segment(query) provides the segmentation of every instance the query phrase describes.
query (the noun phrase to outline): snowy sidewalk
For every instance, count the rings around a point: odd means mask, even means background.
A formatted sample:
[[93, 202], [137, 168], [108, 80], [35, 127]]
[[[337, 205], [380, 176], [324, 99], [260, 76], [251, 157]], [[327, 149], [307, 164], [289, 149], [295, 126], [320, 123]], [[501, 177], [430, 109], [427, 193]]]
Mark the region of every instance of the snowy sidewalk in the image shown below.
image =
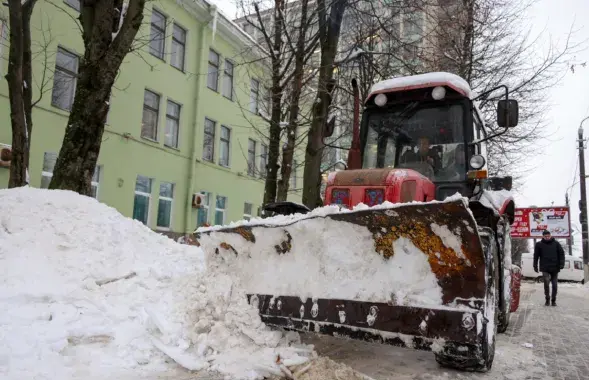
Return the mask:
[[439, 368], [432, 353], [374, 344], [308, 335], [304, 337], [304, 342], [314, 344], [318, 353], [327, 356], [336, 361], [344, 363], [376, 380], [401, 379], [430, 380], [455, 379], [490, 379], [522, 380], [526, 379], [559, 380], [589, 380], [589, 288], [575, 284], [559, 283], [558, 307], [544, 307], [543, 284], [523, 283], [521, 289], [522, 293], [519, 311], [511, 316], [511, 323], [507, 333], [499, 335], [493, 369], [487, 373], [466, 373]]

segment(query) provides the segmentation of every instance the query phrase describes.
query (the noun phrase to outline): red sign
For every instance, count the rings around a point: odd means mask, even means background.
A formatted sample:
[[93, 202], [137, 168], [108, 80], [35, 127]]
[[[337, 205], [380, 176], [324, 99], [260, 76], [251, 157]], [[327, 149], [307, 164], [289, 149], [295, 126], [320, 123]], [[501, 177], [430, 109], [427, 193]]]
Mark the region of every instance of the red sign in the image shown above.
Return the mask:
[[516, 208], [514, 222], [511, 227], [511, 237], [516, 238], [541, 238], [544, 230], [549, 230], [554, 238], [566, 238], [570, 237], [570, 211], [568, 207], [540, 207], [538, 208]]

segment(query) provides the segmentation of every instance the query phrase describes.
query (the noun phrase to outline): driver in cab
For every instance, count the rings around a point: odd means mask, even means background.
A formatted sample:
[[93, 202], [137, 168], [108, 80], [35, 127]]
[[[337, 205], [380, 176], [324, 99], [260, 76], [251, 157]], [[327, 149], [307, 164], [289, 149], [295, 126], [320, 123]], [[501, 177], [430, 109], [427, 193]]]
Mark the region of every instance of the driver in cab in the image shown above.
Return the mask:
[[434, 171], [434, 173], [437, 172], [440, 166], [440, 163], [437, 156], [434, 151], [430, 150], [430, 142], [428, 137], [423, 136], [419, 138], [417, 146], [419, 151], [415, 152], [412, 148], [404, 153], [401, 158], [401, 162], [406, 164], [415, 163], [427, 163], [431, 166]]

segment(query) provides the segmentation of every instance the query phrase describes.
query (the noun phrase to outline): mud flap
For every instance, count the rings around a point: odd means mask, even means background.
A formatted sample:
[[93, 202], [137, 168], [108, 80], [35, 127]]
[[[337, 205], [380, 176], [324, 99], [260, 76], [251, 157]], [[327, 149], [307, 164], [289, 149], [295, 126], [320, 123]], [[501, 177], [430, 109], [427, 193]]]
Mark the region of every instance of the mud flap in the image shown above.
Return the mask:
[[[258, 308], [263, 321], [269, 325], [295, 330], [313, 332], [428, 350], [441, 354], [446, 365], [456, 368], [471, 369], [473, 361], [489, 363], [489, 348], [494, 354], [494, 331], [487, 335], [487, 328], [496, 328], [496, 323], [485, 322], [497, 314], [489, 315], [489, 290], [487, 283], [489, 256], [485, 255], [475, 220], [462, 197], [453, 201], [379, 206], [362, 210], [340, 212], [324, 215], [314, 212], [300, 217], [265, 219], [262, 223], [200, 230], [188, 241], [203, 248], [210, 257], [219, 259], [243, 276], [249, 302]], [[396, 282], [384, 282], [379, 298], [361, 299], [351, 292], [344, 296], [335, 294], [342, 284], [330, 283], [337, 271], [342, 279], [358, 286], [358, 295], [362, 287], [373, 287], [382, 278], [404, 277], [401, 258], [416, 254], [423, 260], [440, 296], [436, 304], [409, 298], [400, 299], [394, 295], [405, 290], [396, 288]], [[375, 266], [361, 271], [356, 266], [363, 259]], [[306, 258], [314, 263], [313, 267], [302, 266]], [[399, 245], [399, 241], [410, 242], [412, 249]], [[337, 252], [312, 252], [313, 248]], [[493, 347], [489, 347], [488, 337], [493, 341]], [[336, 238], [343, 244], [333, 245]], [[379, 274], [384, 277], [369, 275], [363, 273]], [[312, 288], [314, 281], [321, 284]], [[291, 282], [297, 286], [286, 286]]]

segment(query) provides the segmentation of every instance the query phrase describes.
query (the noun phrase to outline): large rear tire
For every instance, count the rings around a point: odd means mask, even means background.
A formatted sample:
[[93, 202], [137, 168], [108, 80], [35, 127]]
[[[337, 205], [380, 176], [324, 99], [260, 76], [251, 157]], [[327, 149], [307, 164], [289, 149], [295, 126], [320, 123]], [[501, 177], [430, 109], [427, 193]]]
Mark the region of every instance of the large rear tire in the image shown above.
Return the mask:
[[499, 278], [499, 259], [498, 252], [493, 233], [486, 229], [484, 234], [480, 236], [487, 259], [487, 287], [486, 304], [482, 330], [479, 336], [479, 344], [469, 351], [468, 355], [464, 355], [452, 345], [447, 345], [439, 352], [434, 353], [436, 360], [441, 366], [465, 371], [480, 372], [486, 372], [491, 369], [494, 360], [496, 336], [499, 323]]

